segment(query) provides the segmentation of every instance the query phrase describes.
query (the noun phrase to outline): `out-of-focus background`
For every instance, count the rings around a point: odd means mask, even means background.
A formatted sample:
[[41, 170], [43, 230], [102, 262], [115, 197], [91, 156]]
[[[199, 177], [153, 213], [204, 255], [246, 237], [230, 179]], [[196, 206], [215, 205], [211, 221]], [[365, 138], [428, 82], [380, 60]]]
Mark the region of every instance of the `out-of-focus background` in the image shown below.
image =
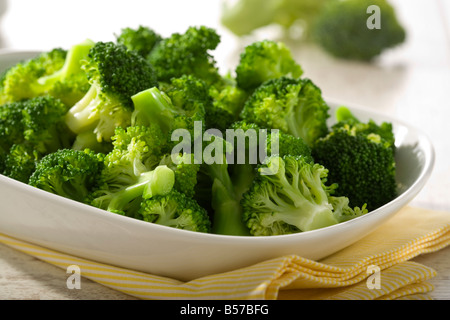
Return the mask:
[[[413, 124], [429, 135], [435, 146], [437, 158], [433, 174], [423, 191], [414, 199], [413, 204], [433, 209], [450, 209], [450, 141], [447, 131], [450, 121], [450, 1], [440, 0], [389, 0], [400, 23], [406, 31], [406, 38], [401, 44], [385, 51], [373, 61], [368, 62], [338, 58], [332, 55], [316, 43], [300, 39], [296, 34], [300, 29], [293, 26], [289, 32], [290, 38], [286, 38], [286, 33], [280, 32], [280, 25], [266, 25], [249, 34], [238, 36], [221, 23], [224, 5], [232, 6], [243, 0], [166, 0], [162, 1], [146, 0], [85, 0], [69, 1], [47, 0], [0, 0], [0, 50], [46, 50], [56, 47], [68, 47], [87, 38], [97, 41], [113, 40], [123, 27], [149, 26], [163, 36], [167, 36], [174, 32], [183, 32], [191, 25], [205, 25], [216, 29], [223, 39], [213, 54], [223, 72], [234, 69], [244, 45], [263, 38], [284, 39], [307, 75], [321, 88], [325, 97], [371, 109]], [[244, 23], [262, 17], [271, 1], [247, 0], [258, 4], [239, 22]]]

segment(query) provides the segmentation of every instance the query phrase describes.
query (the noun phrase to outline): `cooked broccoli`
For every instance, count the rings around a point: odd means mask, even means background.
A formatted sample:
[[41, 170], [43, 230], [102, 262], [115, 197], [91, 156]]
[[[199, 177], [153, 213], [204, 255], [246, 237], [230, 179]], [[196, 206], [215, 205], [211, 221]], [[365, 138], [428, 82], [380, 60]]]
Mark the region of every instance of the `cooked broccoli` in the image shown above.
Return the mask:
[[269, 40], [255, 41], [246, 47], [240, 56], [240, 60], [235, 70], [237, 85], [241, 88], [250, 92], [268, 80], [284, 76], [294, 78], [299, 78], [303, 73], [301, 66], [295, 61], [289, 48], [284, 43]]
[[114, 191], [135, 184], [143, 173], [153, 170], [159, 163], [163, 155], [167, 152], [166, 147], [166, 137], [161, 131], [158, 126], [130, 126], [125, 129], [121, 127], [116, 127], [115, 134], [112, 138], [113, 149], [105, 155], [104, 166], [99, 176], [98, 185], [103, 189]]
[[[325, 185], [328, 171], [324, 166], [310, 161], [301, 156], [293, 156], [289, 155], [284, 157], [276, 156], [270, 157], [266, 163], [258, 168], [258, 174], [250, 189], [244, 194], [241, 202], [243, 209], [243, 218], [253, 236], [266, 236], [287, 234], [312, 230], [329, 226], [363, 215], [367, 212], [364, 206], [352, 209], [347, 204], [347, 198], [334, 197], [333, 194], [338, 185], [333, 184]], [[266, 174], [261, 174], [262, 169], [266, 170]]]
[[329, 0], [265, 0], [263, 6], [260, 0], [239, 0], [225, 2], [222, 8], [221, 15], [221, 23], [232, 32], [238, 36], [248, 35], [254, 31], [267, 26], [274, 25], [282, 26], [283, 30], [288, 31], [293, 25], [301, 23], [303, 27], [303, 32], [306, 34], [311, 23]]
[[[312, 28], [312, 35], [314, 40], [328, 52], [336, 57], [348, 59], [355, 59], [367, 61], [371, 60], [379, 55], [388, 48], [392, 48], [404, 42], [406, 35], [405, 30], [397, 19], [394, 8], [389, 4], [387, 0], [348, 0], [344, 1], [331, 1], [325, 5], [323, 10], [318, 16]], [[378, 6], [379, 10], [380, 28], [368, 28], [367, 23], [369, 16], [367, 9], [372, 5]]]
[[8, 69], [3, 74], [0, 95], [0, 104], [19, 101], [26, 99], [34, 98], [34, 97], [47, 94], [37, 82], [40, 78], [54, 73], [62, 68], [66, 62], [67, 51], [60, 48], [55, 48], [53, 50], [39, 54], [31, 59], [25, 60], [14, 65]]
[[211, 228], [211, 223], [207, 211], [197, 203], [194, 199], [189, 197], [184, 194], [173, 189], [172, 191], [165, 195], [159, 195], [143, 200], [138, 213], [142, 220], [157, 224], [175, 228], [199, 232], [210, 232]]
[[[192, 138], [194, 135], [195, 122], [198, 121], [204, 123], [205, 112], [204, 105], [201, 99], [195, 101], [195, 96], [190, 94], [194, 92], [191, 91], [183, 93], [183, 90], [176, 88], [172, 94], [174, 100], [174, 104], [168, 95], [156, 87], [151, 87], [132, 96], [132, 100], [134, 104], [134, 111], [132, 115], [132, 125], [139, 125], [143, 126], [154, 125], [158, 126], [167, 137], [171, 137], [172, 133], [175, 129], [185, 129], [189, 131]], [[183, 82], [183, 86], [187, 83]]]
[[214, 128], [223, 131], [230, 128], [231, 124], [239, 119], [239, 115], [249, 95], [248, 93], [237, 85], [236, 80], [229, 74], [228, 74], [219, 80], [209, 87], [209, 95], [212, 99], [212, 104], [206, 111], [206, 128]]
[[89, 150], [81, 151], [70, 149], [61, 149], [44, 157], [36, 163], [36, 168], [31, 176], [28, 183], [32, 186], [80, 202], [84, 202], [87, 197], [90, 193], [96, 181], [102, 166], [103, 156], [95, 153]]
[[88, 39], [80, 43], [74, 45], [68, 50], [64, 64], [61, 68], [52, 73], [43, 76], [37, 79], [37, 83], [34, 87], [35, 91], [41, 94], [47, 94], [59, 99], [69, 106], [73, 105], [85, 95], [90, 86], [85, 72], [82, 68], [83, 61], [86, 59], [90, 49], [94, 44], [94, 42]]
[[[133, 108], [131, 96], [143, 90], [157, 85], [154, 71], [146, 60], [133, 51], [128, 50], [125, 46], [111, 42], [97, 42], [90, 50], [86, 61], [83, 67], [87, 74], [88, 79], [91, 86], [85, 96], [69, 109], [66, 118], [66, 122], [69, 128], [77, 135], [87, 132], [93, 132], [96, 136], [98, 142], [109, 141], [113, 135], [116, 127], [130, 125]], [[78, 141], [78, 145], [83, 145], [82, 141]]]
[[41, 159], [42, 155], [31, 145], [27, 143], [21, 143], [12, 145], [8, 152], [4, 156], [4, 161], [2, 174], [16, 180], [24, 183], [28, 183], [30, 177], [34, 172], [36, 167], [36, 163]]
[[256, 89], [246, 102], [241, 113], [241, 118], [246, 121], [255, 123], [264, 128], [278, 129], [283, 132], [288, 133], [294, 136], [303, 138], [308, 145], [310, 145], [319, 138], [327, 134], [328, 130], [327, 122], [329, 107], [322, 97], [321, 90], [309, 79], [296, 79], [285, 77], [281, 77], [266, 81]]
[[64, 122], [64, 116], [67, 109], [65, 105], [59, 100], [50, 96], [40, 96], [30, 99], [4, 104], [0, 109], [0, 148], [3, 154], [2, 163], [4, 175], [14, 178], [23, 182], [28, 181], [27, 177], [32, 173], [35, 161], [40, 159], [45, 155], [56, 151], [63, 148], [70, 148], [73, 138], [67, 129]]
[[197, 184], [197, 176], [200, 169], [200, 164], [195, 163], [193, 154], [186, 154], [188, 153], [180, 154], [172, 154], [174, 153], [164, 155], [161, 160], [159, 165], [165, 165], [172, 170], [173, 170], [175, 175], [174, 190], [185, 194], [189, 197], [194, 197], [195, 193], [195, 188]]
[[124, 45], [130, 50], [133, 50], [143, 57], [146, 58], [157, 44], [162, 40], [162, 36], [157, 33], [152, 29], [146, 26], [141, 25], [136, 28], [123, 28], [119, 34], [115, 35], [117, 43]]
[[153, 169], [142, 173], [138, 177], [135, 183], [123, 186], [122, 188], [116, 190], [112, 190], [105, 185], [96, 188], [90, 197], [91, 199], [90, 204], [94, 206], [111, 212], [120, 214], [135, 218], [137, 217], [141, 202], [145, 199], [160, 195], [164, 195], [170, 192], [174, 186], [175, 176], [174, 171], [164, 165], [160, 165]]
[[[336, 192], [337, 195], [344, 195], [348, 197], [351, 205], [359, 205], [367, 202], [367, 209], [371, 211], [385, 204], [395, 198], [397, 194], [397, 187], [395, 177], [395, 142], [392, 124], [384, 122], [378, 126], [373, 120], [366, 122], [360, 122], [344, 107], [337, 110], [340, 121], [333, 126], [330, 133], [325, 137], [318, 139], [313, 148], [313, 156], [316, 162], [320, 163], [329, 169], [328, 180], [332, 183], [337, 183], [339, 187]], [[345, 109], [348, 116], [343, 116]]]
[[156, 72], [158, 81], [164, 82], [168, 82], [175, 77], [180, 77], [184, 75], [192, 75], [210, 84], [216, 82], [220, 76], [214, 59], [210, 52], [215, 49], [220, 42], [220, 37], [215, 30], [204, 26], [198, 27], [190, 27], [183, 33], [174, 33], [160, 41], [149, 54], [148, 60], [154, 68]]

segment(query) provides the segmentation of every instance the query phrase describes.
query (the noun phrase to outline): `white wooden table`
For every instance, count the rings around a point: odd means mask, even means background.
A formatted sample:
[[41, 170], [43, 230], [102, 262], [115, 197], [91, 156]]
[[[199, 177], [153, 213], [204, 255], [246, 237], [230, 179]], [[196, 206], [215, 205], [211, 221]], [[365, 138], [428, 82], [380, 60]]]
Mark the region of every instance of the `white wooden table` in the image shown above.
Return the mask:
[[[391, 0], [398, 10], [398, 14], [408, 31], [408, 41], [401, 47], [384, 55], [380, 63], [371, 65], [333, 59], [316, 47], [290, 43], [293, 51], [305, 70], [305, 74], [316, 82], [327, 97], [367, 107], [382, 113], [397, 117], [419, 127], [429, 135], [436, 149], [436, 164], [433, 174], [425, 187], [411, 204], [433, 209], [450, 211], [450, 140], [448, 136], [450, 113], [449, 85], [450, 79], [450, 2], [441, 0]], [[4, 45], [10, 48], [23, 49], [47, 49], [56, 46], [67, 46], [92, 34], [95, 41], [123, 27], [151, 23], [165, 34], [182, 31], [189, 25], [204, 24], [218, 29], [224, 36], [216, 57], [225, 67], [235, 64], [240, 44], [218, 24], [219, 1], [206, 0], [193, 2], [172, 0], [162, 2], [160, 6], [179, 7], [170, 21], [152, 11], [136, 10], [134, 15], [121, 16], [120, 26], [114, 21], [106, 20], [101, 28], [91, 29], [80, 27], [78, 22], [75, 28], [70, 28], [85, 0], [76, 0], [67, 12], [68, 1], [44, 0], [38, 2], [31, 0], [8, 1], [8, 12], [3, 16], [2, 33]], [[129, 299], [133, 298], [83, 278], [81, 290], [69, 290], [66, 286], [67, 274], [62, 270], [0, 244], [0, 299]], [[436, 288], [430, 295], [436, 299], [450, 299], [450, 248], [413, 259], [437, 270], [437, 276], [430, 281]], [[48, 5], [56, 5], [56, 9], [65, 12], [62, 18], [55, 17], [60, 26], [57, 31], [43, 19], [34, 22], [35, 11]], [[124, 2], [108, 1], [112, 17], [119, 15]], [[23, 29], [23, 19], [34, 26], [32, 31]], [[146, 6], [143, 1], [130, 0], [126, 4]], [[103, 1], [89, 1], [89, 6], [102, 5]], [[21, 9], [27, 4], [29, 17]], [[49, 34], [47, 38], [35, 35]], [[198, 10], [195, 5], [205, 9]]]

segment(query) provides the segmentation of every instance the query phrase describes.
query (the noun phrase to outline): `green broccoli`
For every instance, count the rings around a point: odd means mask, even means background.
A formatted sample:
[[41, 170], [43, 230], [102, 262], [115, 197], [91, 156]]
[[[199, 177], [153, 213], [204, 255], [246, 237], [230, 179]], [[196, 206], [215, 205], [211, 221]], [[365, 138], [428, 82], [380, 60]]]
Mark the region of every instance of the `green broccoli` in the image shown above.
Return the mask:
[[[97, 42], [89, 51], [87, 60], [83, 66], [91, 86], [86, 94], [74, 105], [70, 108], [66, 116], [66, 122], [69, 128], [80, 138], [82, 133], [91, 132], [95, 134], [98, 142], [109, 141], [114, 134], [115, 128], [120, 126], [125, 127], [131, 124], [131, 115], [133, 111], [133, 103], [130, 97], [143, 90], [158, 85], [151, 65], [143, 58], [133, 51], [128, 50], [125, 46], [111, 42]], [[83, 141], [77, 141], [77, 145], [83, 145]]]
[[26, 99], [34, 98], [34, 97], [47, 94], [38, 83], [38, 79], [54, 73], [62, 68], [66, 62], [67, 51], [60, 48], [55, 48], [50, 51], [41, 53], [30, 59], [22, 61], [9, 68], [3, 73], [0, 95], [0, 104], [2, 104], [19, 101]]
[[209, 95], [212, 100], [212, 105], [206, 109], [206, 128], [214, 128], [223, 131], [229, 128], [231, 124], [239, 119], [239, 115], [242, 110], [246, 100], [248, 99], [249, 93], [238, 86], [236, 80], [229, 74], [227, 74], [209, 87]]
[[134, 104], [134, 111], [132, 115], [132, 125], [146, 126], [151, 125], [158, 126], [167, 137], [171, 137], [175, 129], [184, 129], [189, 131], [191, 137], [195, 137], [195, 122], [200, 122], [204, 125], [205, 114], [205, 110], [202, 98], [195, 100], [195, 96], [193, 91], [189, 91], [183, 92], [185, 82], [181, 80], [183, 84], [180, 89], [176, 88], [170, 93], [174, 102], [166, 93], [155, 87], [144, 90], [132, 96], [132, 100]]
[[37, 79], [37, 83], [33, 87], [34, 91], [41, 94], [47, 94], [57, 98], [67, 105], [71, 106], [81, 99], [87, 92], [90, 86], [85, 72], [82, 68], [83, 61], [86, 59], [90, 49], [94, 46], [94, 42], [88, 39], [80, 43], [75, 44], [68, 50], [64, 64], [61, 68], [50, 74], [47, 74]]
[[81, 151], [70, 149], [61, 149], [45, 156], [36, 163], [36, 168], [29, 180], [28, 184], [51, 193], [53, 193], [75, 201], [84, 202], [87, 197], [90, 193], [95, 184], [103, 162], [103, 156], [94, 152], [89, 150]]
[[327, 227], [362, 215], [367, 212], [365, 206], [352, 208], [347, 205], [348, 198], [339, 198], [332, 195], [337, 187], [335, 184], [325, 185], [328, 171], [324, 166], [310, 161], [301, 156], [288, 155], [283, 157], [279, 156], [271, 156], [266, 163], [258, 168], [258, 174], [250, 189], [244, 194], [241, 202], [243, 209], [243, 219], [253, 236], [267, 236], [288, 234], [312, 230]]
[[45, 155], [56, 151], [63, 148], [70, 148], [73, 140], [73, 137], [67, 129], [64, 122], [64, 116], [67, 109], [65, 105], [59, 100], [50, 96], [40, 96], [33, 98], [5, 104], [0, 108], [0, 148], [3, 154], [2, 160], [3, 174], [21, 181], [26, 182], [33, 169], [35, 162], [40, 159]]
[[184, 194], [173, 189], [172, 191], [164, 195], [159, 195], [143, 200], [138, 213], [142, 220], [157, 224], [180, 229], [198, 232], [210, 232], [211, 228], [211, 223], [207, 211], [197, 203], [194, 199], [189, 197]]
[[159, 163], [163, 155], [167, 153], [166, 135], [162, 133], [158, 126], [130, 126], [126, 128], [116, 127], [115, 134], [112, 138], [113, 149], [105, 155], [104, 163], [104, 167], [99, 175], [98, 184], [103, 189], [114, 191], [135, 184], [143, 173], [153, 170]]
[[254, 42], [246, 47], [240, 56], [240, 60], [235, 70], [237, 85], [241, 88], [250, 92], [268, 80], [284, 76], [294, 78], [299, 78], [303, 73], [301, 66], [295, 61], [289, 48], [284, 43], [267, 40], [263, 40]]
[[157, 33], [149, 27], [140, 25], [136, 28], [123, 28], [119, 34], [115, 35], [117, 43], [124, 45], [130, 50], [133, 50], [143, 57], [146, 58], [157, 44], [162, 40], [162, 36]]
[[296, 137], [301, 137], [309, 145], [319, 138], [327, 134], [328, 130], [327, 122], [329, 107], [324, 100], [320, 89], [309, 79], [296, 79], [285, 77], [281, 77], [266, 81], [256, 89], [246, 102], [240, 116], [244, 120], [248, 122], [252, 122], [264, 128], [278, 129], [283, 132], [288, 133]]
[[[325, 5], [323, 10], [318, 16], [312, 27], [312, 38], [327, 51], [334, 56], [347, 59], [355, 59], [369, 61], [378, 56], [388, 48], [392, 48], [404, 42], [406, 35], [405, 30], [397, 19], [394, 8], [389, 4], [387, 0], [348, 0], [344, 1], [331, 1]], [[366, 23], [369, 18], [367, 10], [371, 5], [376, 5], [379, 9], [380, 28], [369, 28]]]
[[220, 77], [215, 61], [210, 53], [210, 51], [215, 49], [220, 42], [220, 37], [215, 30], [204, 26], [198, 27], [190, 27], [183, 33], [174, 33], [160, 41], [149, 54], [148, 60], [154, 68], [156, 72], [158, 81], [163, 82], [168, 82], [175, 77], [180, 77], [184, 75], [192, 75], [210, 84], [216, 82]]
[[3, 165], [2, 174], [6, 176], [16, 180], [24, 183], [28, 183], [30, 177], [34, 172], [36, 167], [36, 163], [41, 159], [42, 155], [31, 145], [27, 143], [19, 143], [11, 146], [8, 153], [5, 153], [3, 161], [4, 161]]
[[197, 184], [197, 176], [200, 169], [200, 164], [195, 163], [193, 154], [181, 153], [177, 154], [171, 153], [173, 154], [167, 154], [163, 156], [159, 164], [160, 165], [165, 165], [172, 170], [173, 170], [175, 175], [174, 190], [186, 194], [186, 196], [193, 198], [195, 195], [195, 188]]
[[119, 189], [112, 190], [105, 185], [95, 189], [90, 196], [90, 205], [115, 213], [124, 215], [135, 218], [138, 217], [138, 211], [143, 200], [159, 195], [165, 195], [172, 190], [175, 180], [175, 172], [164, 165], [160, 165], [153, 169], [142, 173], [138, 177], [134, 184], [126, 185]]
[[337, 110], [339, 121], [331, 128], [331, 132], [326, 136], [317, 140], [312, 149], [314, 159], [329, 169], [328, 179], [332, 183], [336, 183], [340, 186], [335, 194], [348, 196], [351, 205], [367, 203], [367, 209], [371, 211], [385, 204], [395, 198], [397, 194], [397, 186], [395, 176], [395, 142], [392, 124], [386, 121], [379, 125], [372, 120], [365, 122], [360, 122], [350, 113], [345, 106]]

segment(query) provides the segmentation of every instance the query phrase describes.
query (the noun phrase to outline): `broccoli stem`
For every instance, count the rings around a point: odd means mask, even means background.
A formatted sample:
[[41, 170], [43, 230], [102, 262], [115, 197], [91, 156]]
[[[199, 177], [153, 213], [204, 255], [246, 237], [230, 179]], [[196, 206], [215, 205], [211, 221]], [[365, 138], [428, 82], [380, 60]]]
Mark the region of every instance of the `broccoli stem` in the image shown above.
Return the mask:
[[174, 172], [165, 165], [161, 165], [154, 169], [154, 170], [143, 173], [139, 176], [137, 183], [127, 187], [117, 192], [113, 197], [107, 208], [108, 211], [123, 211], [128, 204], [134, 200], [140, 198], [147, 199], [157, 195], [164, 195], [171, 191], [173, 187], [175, 178]]
[[74, 74], [80, 73], [82, 66], [82, 62], [88, 55], [90, 49], [94, 46], [94, 42], [88, 39], [83, 42], [75, 45], [71, 47], [67, 54], [64, 65], [61, 69], [57, 71], [52, 74], [42, 77], [38, 79], [38, 84], [42, 86], [47, 89], [51, 87], [55, 82], [63, 80], [67, 77]]
[[76, 103], [66, 114], [66, 123], [70, 130], [76, 134], [81, 132], [86, 131], [90, 128], [95, 128], [96, 123], [99, 119], [99, 113], [95, 110], [97, 105], [99, 104], [100, 96], [97, 85], [93, 84], [88, 91], [81, 100]]
[[152, 122], [157, 122], [163, 131], [168, 132], [172, 124], [173, 116], [173, 107], [169, 97], [158, 89], [159, 88], [153, 87], [131, 96], [134, 106], [132, 125], [147, 125]]
[[242, 236], [246, 236], [250, 235], [249, 231], [242, 219], [242, 207], [240, 203], [240, 199], [242, 195], [238, 195], [228, 170], [228, 164], [218, 164], [214, 163], [206, 166], [211, 177], [213, 177], [212, 192], [212, 199], [211, 203], [214, 211], [214, 219], [212, 227], [212, 232], [218, 234]]

